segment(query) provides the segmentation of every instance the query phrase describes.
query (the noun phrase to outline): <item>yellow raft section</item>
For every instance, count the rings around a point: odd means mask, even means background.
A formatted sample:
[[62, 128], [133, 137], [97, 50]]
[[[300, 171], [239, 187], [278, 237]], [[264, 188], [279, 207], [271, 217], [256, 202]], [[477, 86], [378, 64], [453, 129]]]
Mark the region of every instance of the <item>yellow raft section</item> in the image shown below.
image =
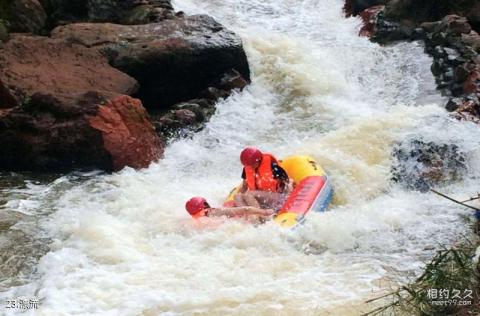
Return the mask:
[[[295, 155], [279, 161], [280, 166], [285, 170], [290, 178], [297, 184], [309, 176], [325, 176], [326, 174], [322, 168], [312, 157], [304, 155]], [[283, 210], [274, 220], [283, 227], [292, 227], [298, 224], [297, 217], [298, 219], [298, 214], [293, 212], [288, 212], [288, 210]], [[234, 201], [235, 196], [241, 188], [241, 184], [231, 191], [226, 201], [226, 203]]]

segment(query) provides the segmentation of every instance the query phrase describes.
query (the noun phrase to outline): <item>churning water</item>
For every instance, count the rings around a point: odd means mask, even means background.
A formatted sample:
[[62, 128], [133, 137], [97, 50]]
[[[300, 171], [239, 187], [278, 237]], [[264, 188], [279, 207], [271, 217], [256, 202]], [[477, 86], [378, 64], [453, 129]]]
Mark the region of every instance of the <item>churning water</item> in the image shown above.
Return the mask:
[[[448, 117], [429, 70], [430, 62], [419, 43], [404, 43], [389, 47], [381, 47], [357, 36], [360, 20], [343, 18], [341, 0], [176, 0], [176, 8], [189, 14], [204, 13], [211, 15], [243, 37], [253, 75], [253, 82], [248, 88], [219, 103], [217, 112], [205, 129], [190, 139], [177, 140], [168, 146], [165, 159], [145, 170], [137, 171], [127, 169], [112, 175], [90, 173], [37, 179], [34, 175], [2, 175], [3, 216], [0, 220], [0, 248], [2, 252], [0, 271], [0, 300], [22, 297], [40, 299], [37, 315], [355, 315], [370, 309], [363, 302], [384, 290], [414, 277], [436, 248], [443, 244], [450, 245], [470, 234], [467, 221], [469, 212], [431, 194], [408, 191], [391, 182], [392, 149], [396, 143], [418, 139], [456, 145], [466, 154], [468, 171], [463, 180], [441, 187], [443, 191], [456, 196], [476, 193], [480, 171], [480, 129], [472, 123], [457, 121]], [[227, 193], [240, 179], [239, 153], [245, 145], [255, 145], [280, 157], [298, 153], [312, 155], [326, 168], [335, 184], [336, 196], [329, 212], [309, 215], [307, 223], [294, 231], [285, 232], [273, 223], [256, 227], [236, 221], [211, 220], [201, 225], [195, 224], [184, 210], [184, 202], [193, 195], [205, 196], [212, 204], [221, 204]]]

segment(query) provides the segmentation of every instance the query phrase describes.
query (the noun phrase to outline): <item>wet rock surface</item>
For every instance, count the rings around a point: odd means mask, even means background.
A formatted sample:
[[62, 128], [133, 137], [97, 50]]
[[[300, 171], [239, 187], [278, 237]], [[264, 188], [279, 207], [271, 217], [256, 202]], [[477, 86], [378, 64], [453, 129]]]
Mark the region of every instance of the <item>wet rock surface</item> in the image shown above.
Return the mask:
[[[119, 170], [124, 167], [143, 168], [162, 156], [166, 138], [185, 137], [201, 129], [215, 111], [215, 104], [219, 99], [228, 97], [233, 91], [243, 89], [250, 81], [249, 65], [240, 38], [207, 15], [188, 16], [180, 12], [176, 14], [169, 0], [15, 0], [7, 3], [0, 3], [0, 40], [6, 43], [0, 43], [0, 149], [0, 170], [23, 170], [66, 171], [79, 168], [98, 168], [106, 170]], [[27, 32], [32, 34], [16, 34], [10, 32]]]
[[357, 13], [347, 8], [361, 7], [366, 1], [349, 0], [346, 4], [346, 14], [358, 14], [362, 17], [364, 24], [359, 35], [368, 36], [374, 41], [382, 44], [386, 44], [401, 40], [424, 40], [426, 52], [434, 58], [431, 70], [436, 79], [437, 86], [449, 100], [445, 106], [448, 111], [455, 111], [454, 116], [461, 119], [467, 119], [478, 122], [477, 112], [473, 110], [479, 106], [480, 88], [480, 37], [478, 33], [480, 6], [480, 2], [471, 0], [451, 1], [429, 1], [395, 0], [386, 1], [384, 6], [372, 6]]
[[37, 93], [32, 96], [29, 102], [0, 112], [0, 143], [2, 147], [0, 154], [0, 166], [5, 169], [16, 170], [65, 171], [78, 168], [100, 168], [106, 170], [119, 170], [126, 166], [142, 168], [159, 159], [163, 151], [160, 140], [148, 118], [148, 114], [138, 100], [125, 96], [106, 95], [95, 92], [88, 92], [75, 98], [60, 100], [51, 95]]
[[97, 51], [88, 49], [80, 45], [43, 37], [21, 35], [17, 34], [0, 49], [0, 108], [6, 108], [20, 106], [27, 102], [36, 93], [50, 94], [60, 101], [69, 101], [74, 95], [83, 94], [89, 91], [100, 91], [112, 94], [132, 94], [136, 92], [138, 87], [136, 80], [109, 65], [107, 58]]
[[407, 188], [424, 192], [428, 191], [433, 185], [443, 184], [460, 179], [466, 170], [465, 157], [456, 145], [438, 144], [421, 140], [412, 140], [411, 142], [399, 144], [394, 148], [393, 153], [394, 162], [392, 168], [392, 180], [401, 184]]
[[108, 56], [111, 64], [115, 67], [135, 78], [141, 84], [137, 95], [150, 110], [165, 110], [173, 104], [198, 97], [202, 91], [211, 86], [217, 87], [229, 91], [239, 86], [238, 84], [228, 87], [221, 83], [222, 78], [235, 70], [240, 80], [240, 86], [244, 86], [250, 79], [248, 64], [241, 40], [237, 35], [227, 30], [212, 18], [205, 15], [197, 15], [144, 25], [129, 26], [112, 24], [73, 24], [55, 29], [52, 33], [52, 37], [92, 47], [98, 48]]

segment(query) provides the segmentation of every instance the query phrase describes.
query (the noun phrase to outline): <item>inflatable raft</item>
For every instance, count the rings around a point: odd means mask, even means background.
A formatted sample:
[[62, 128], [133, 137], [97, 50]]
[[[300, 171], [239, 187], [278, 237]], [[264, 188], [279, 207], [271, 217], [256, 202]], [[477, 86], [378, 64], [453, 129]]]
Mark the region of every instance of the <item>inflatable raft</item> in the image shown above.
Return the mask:
[[[329, 178], [324, 171], [316, 162], [312, 157], [296, 155], [279, 161], [280, 165], [294, 182], [295, 187], [282, 207], [275, 218], [276, 222], [283, 227], [287, 228], [291, 228], [303, 222], [307, 214], [312, 211], [317, 212], [324, 212], [327, 208], [333, 196], [333, 188]], [[231, 204], [240, 187], [236, 187], [230, 194], [224, 205]]]

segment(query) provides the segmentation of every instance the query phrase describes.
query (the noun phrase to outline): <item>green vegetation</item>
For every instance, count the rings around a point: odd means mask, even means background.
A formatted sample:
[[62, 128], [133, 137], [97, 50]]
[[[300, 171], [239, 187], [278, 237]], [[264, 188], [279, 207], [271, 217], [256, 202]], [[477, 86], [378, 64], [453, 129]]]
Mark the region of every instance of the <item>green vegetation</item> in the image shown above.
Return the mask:
[[370, 302], [382, 300], [388, 301], [384, 305], [364, 315], [426, 315], [480, 315], [480, 307], [478, 299], [480, 279], [478, 259], [475, 255], [477, 246], [469, 242], [463, 246], [438, 251], [432, 260], [426, 265], [424, 273], [412, 283], [402, 287], [386, 295], [369, 301]]

